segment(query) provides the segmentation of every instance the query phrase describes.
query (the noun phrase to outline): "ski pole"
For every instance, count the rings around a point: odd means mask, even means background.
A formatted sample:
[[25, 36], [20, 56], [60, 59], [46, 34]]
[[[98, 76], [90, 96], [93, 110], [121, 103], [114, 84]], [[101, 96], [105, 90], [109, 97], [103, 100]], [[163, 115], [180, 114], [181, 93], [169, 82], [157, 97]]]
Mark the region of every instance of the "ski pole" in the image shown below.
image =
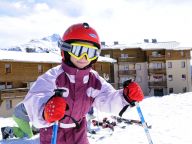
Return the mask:
[[153, 144], [150, 134], [148, 128], [144, 119], [144, 117], [142, 113], [141, 109], [138, 102], [135, 102], [136, 108], [141, 121], [143, 127], [148, 140], [149, 144]]
[[53, 132], [51, 142], [51, 144], [56, 144], [57, 138], [58, 125], [58, 121], [56, 121], [53, 126]]
[[[56, 144], [57, 138], [57, 134], [59, 121], [56, 121], [53, 126], [52, 135], [51, 144]], [[63, 92], [67, 91], [63, 89], [56, 89], [54, 90], [55, 92], [56, 97], [57, 96], [61, 96], [62, 97]]]

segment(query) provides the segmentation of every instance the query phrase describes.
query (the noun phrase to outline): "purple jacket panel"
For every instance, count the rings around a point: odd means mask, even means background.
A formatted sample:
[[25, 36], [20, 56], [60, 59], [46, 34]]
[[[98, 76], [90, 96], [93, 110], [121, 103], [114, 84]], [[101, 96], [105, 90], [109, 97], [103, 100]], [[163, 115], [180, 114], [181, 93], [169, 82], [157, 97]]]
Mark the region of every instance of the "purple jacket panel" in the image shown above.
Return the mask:
[[[80, 129], [72, 128], [67, 129], [59, 128], [58, 131], [57, 140], [57, 144], [89, 144], [89, 142], [87, 138], [87, 131], [86, 126], [87, 128], [86, 123], [87, 123], [85, 117], [84, 117], [81, 123], [81, 127]], [[40, 129], [40, 143], [43, 144], [51, 144], [52, 132], [52, 127], [48, 127], [50, 128], [44, 128]]]

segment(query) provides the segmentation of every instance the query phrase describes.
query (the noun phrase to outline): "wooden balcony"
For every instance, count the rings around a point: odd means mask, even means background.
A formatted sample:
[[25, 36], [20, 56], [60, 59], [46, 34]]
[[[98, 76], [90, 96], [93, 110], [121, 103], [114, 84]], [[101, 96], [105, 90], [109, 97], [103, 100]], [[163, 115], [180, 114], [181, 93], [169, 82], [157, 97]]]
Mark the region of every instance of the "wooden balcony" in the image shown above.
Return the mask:
[[166, 74], [166, 68], [162, 68], [156, 69], [151, 68], [149, 69], [148, 70], [149, 74]]
[[148, 61], [165, 61], [165, 55], [149, 55], [148, 57]]
[[136, 63], [137, 62], [141, 62], [145, 61], [145, 57], [142, 55], [131, 55], [133, 56], [125, 57], [121, 57], [117, 58], [118, 62], [132, 62]]
[[23, 98], [24, 98], [27, 93], [29, 89], [27, 88], [17, 88], [13, 89], [6, 89], [0, 90], [0, 106], [2, 101], [3, 103], [3, 100], [8, 99]]
[[156, 82], [158, 81], [154, 82], [155, 81], [151, 82], [148, 82], [150, 88], [160, 88], [167, 87], [167, 82], [165, 81], [160, 81]]
[[119, 70], [119, 75], [136, 75], [136, 70]]

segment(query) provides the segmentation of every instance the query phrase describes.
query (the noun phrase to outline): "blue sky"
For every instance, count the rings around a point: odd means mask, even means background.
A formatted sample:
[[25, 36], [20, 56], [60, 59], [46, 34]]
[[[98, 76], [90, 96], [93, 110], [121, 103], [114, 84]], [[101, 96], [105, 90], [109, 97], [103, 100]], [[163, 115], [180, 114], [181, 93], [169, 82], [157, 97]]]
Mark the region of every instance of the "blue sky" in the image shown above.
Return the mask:
[[107, 43], [111, 43], [114, 41], [119, 41], [119, 43], [123, 43], [142, 42], [146, 38], [150, 39], [155, 38], [159, 41], [167, 41], [190, 42], [192, 41], [191, 35], [192, 33], [192, 8], [191, 10], [192, 1], [188, 0], [122, 0], [59, 0], [0, 0], [0, 47], [5, 47], [24, 43], [29, 41], [32, 39], [41, 38], [56, 33], [62, 35], [66, 29], [68, 27], [72, 24], [82, 22], [87, 22], [96, 29], [100, 36], [101, 41], [105, 41]]

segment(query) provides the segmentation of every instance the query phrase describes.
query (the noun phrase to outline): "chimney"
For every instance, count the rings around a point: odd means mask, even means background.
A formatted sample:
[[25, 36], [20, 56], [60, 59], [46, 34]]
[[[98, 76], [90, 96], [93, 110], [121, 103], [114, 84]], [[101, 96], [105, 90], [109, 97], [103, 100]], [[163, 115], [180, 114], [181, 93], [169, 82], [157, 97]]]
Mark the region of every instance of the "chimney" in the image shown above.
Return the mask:
[[102, 46], [105, 46], [105, 42], [103, 40], [101, 43]]
[[152, 43], [157, 43], [157, 39], [152, 39]]
[[119, 44], [118, 41], [114, 41], [114, 45], [118, 45]]
[[146, 43], [149, 43], [149, 39], [144, 39], [145, 44]]

